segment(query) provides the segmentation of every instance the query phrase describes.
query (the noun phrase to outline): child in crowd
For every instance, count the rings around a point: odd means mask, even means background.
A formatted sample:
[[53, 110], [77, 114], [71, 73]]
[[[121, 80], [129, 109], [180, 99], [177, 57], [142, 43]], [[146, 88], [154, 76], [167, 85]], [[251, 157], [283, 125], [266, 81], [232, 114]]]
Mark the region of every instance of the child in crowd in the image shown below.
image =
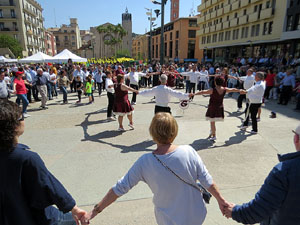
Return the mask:
[[82, 92], [83, 86], [83, 84], [80, 77], [78, 77], [80, 76], [76, 77], [76, 87], [78, 95], [78, 101], [75, 103], [80, 103], [81, 101], [81, 97], [83, 90]]
[[92, 80], [90, 76], [87, 77], [86, 88], [86, 93], [89, 99], [89, 103], [87, 104], [91, 104], [93, 102], [92, 93]]

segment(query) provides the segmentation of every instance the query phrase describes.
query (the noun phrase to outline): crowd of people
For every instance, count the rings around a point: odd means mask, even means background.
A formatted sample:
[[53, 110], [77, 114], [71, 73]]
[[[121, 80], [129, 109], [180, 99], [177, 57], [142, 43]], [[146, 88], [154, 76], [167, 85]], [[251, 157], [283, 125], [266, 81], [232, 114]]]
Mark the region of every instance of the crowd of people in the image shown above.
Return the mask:
[[[0, 211], [5, 213], [0, 218], [1, 224], [48, 224], [60, 220], [60, 225], [66, 221], [86, 224], [119, 197], [127, 192], [140, 181], [146, 182], [154, 194], [155, 216], [159, 225], [183, 224], [202, 224], [206, 215], [206, 209], [201, 190], [192, 187], [197, 180], [216, 198], [222, 214], [239, 222], [248, 223], [267, 221], [263, 224], [297, 224], [300, 220], [299, 216], [292, 214], [288, 209], [295, 207], [299, 210], [299, 202], [295, 203], [288, 194], [293, 193], [300, 194], [296, 181], [299, 177], [299, 152], [281, 157], [284, 161], [274, 168], [254, 200], [240, 207], [225, 201], [201, 159], [191, 146], [175, 146], [173, 142], [177, 135], [178, 126], [169, 106], [170, 98], [175, 97], [187, 105], [198, 95], [210, 95], [206, 117], [211, 127], [208, 140], [216, 141], [216, 121], [224, 121], [224, 108], [223, 101], [226, 94], [238, 93], [237, 104], [237, 111], [242, 111], [244, 100], [247, 106], [244, 108], [245, 118], [240, 130], [247, 130], [251, 118], [252, 129], [251, 134], [257, 134], [260, 117], [261, 105], [273, 99], [278, 100], [278, 104], [287, 105], [295, 96], [296, 102], [296, 110], [300, 110], [300, 62], [274, 64], [269, 61], [252, 61], [248, 59], [230, 64], [174, 64], [162, 65], [158, 63], [143, 65], [101, 64], [74, 64], [71, 60], [66, 64], [17, 65], [3, 66], [0, 72], [0, 122], [1, 128], [0, 143], [1, 177], [7, 177], [7, 171], [14, 167], [14, 174], [1, 183], [1, 198]], [[27, 151], [28, 147], [18, 143], [18, 138], [24, 131], [24, 119], [30, 116], [27, 112], [28, 104], [41, 101], [40, 110], [48, 109], [47, 102], [58, 96], [59, 90], [63, 95], [62, 104], [68, 104], [68, 93], [76, 93], [78, 98], [76, 104], [82, 104], [82, 97], [86, 96], [86, 104], [93, 104], [97, 94], [100, 98], [105, 90], [107, 97], [107, 121], [118, 120], [118, 131], [124, 132], [123, 117], [127, 116], [130, 129], [134, 129], [133, 112], [139, 96], [150, 97], [155, 101], [154, 116], [149, 129], [151, 135], [158, 148], [151, 154], [143, 155], [128, 172], [107, 194], [89, 214], [77, 207], [75, 201], [58, 180], [48, 171], [43, 162], [35, 153]], [[297, 151], [300, 151], [299, 139], [300, 125], [295, 131], [294, 141]], [[13, 216], [13, 209], [21, 213], [19, 217]], [[8, 100], [16, 94], [16, 104]], [[132, 92], [132, 99], [129, 99], [128, 92]], [[12, 193], [9, 185], [13, 186], [15, 191]], [[179, 188], [170, 190], [169, 185]], [[18, 195], [18, 201], [11, 200]], [[293, 183], [293, 188], [285, 184]], [[54, 203], [58, 208], [51, 207]]]

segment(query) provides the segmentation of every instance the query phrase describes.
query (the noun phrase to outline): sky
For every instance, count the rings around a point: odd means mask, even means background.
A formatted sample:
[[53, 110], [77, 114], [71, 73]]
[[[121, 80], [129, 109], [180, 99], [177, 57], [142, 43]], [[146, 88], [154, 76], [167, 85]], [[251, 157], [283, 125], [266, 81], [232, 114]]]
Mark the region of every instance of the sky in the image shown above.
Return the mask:
[[[90, 27], [97, 26], [107, 22], [114, 24], [122, 23], [121, 14], [125, 12], [126, 6], [132, 15], [133, 28], [133, 32], [139, 34], [144, 34], [146, 30], [149, 31], [150, 24], [147, 17], [145, 8], [160, 9], [160, 5], [155, 5], [149, 0], [73, 0], [37, 0], [42, 6], [44, 10], [43, 15], [45, 19], [44, 24], [46, 28], [58, 26], [59, 27], [63, 24], [69, 24], [69, 18], [78, 18], [78, 22], [80, 30], [89, 30]], [[180, 17], [188, 17], [191, 13], [192, 7], [195, 11], [195, 14], [197, 14], [196, 10], [201, 1], [199, 0], [180, 0]], [[170, 22], [170, 0], [168, 0], [165, 9], [165, 23]], [[156, 22], [158, 28], [160, 25], [160, 16]]]

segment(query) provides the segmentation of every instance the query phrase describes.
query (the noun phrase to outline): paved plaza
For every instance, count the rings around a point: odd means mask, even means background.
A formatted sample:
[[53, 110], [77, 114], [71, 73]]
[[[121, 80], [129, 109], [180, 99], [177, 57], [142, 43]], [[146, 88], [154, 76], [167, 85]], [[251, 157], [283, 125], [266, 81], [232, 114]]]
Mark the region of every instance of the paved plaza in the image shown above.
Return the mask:
[[[24, 134], [19, 142], [30, 146], [32, 150], [39, 153], [49, 169], [64, 185], [76, 200], [78, 205], [89, 211], [128, 170], [135, 161], [142, 155], [150, 152], [156, 147], [152, 141], [148, 131], [149, 126], [154, 113], [154, 103], [148, 98], [138, 96], [134, 114], [135, 130], [129, 130], [127, 118], [124, 118], [124, 126], [127, 132], [117, 132], [118, 122], [106, 122], [106, 114], [107, 98], [104, 92], [101, 97], [95, 96], [95, 103], [90, 105], [83, 104], [89, 102], [85, 97], [82, 104], [75, 104], [77, 100], [76, 94], [69, 94], [69, 104], [62, 106], [62, 95], [48, 103], [49, 110], [38, 110], [39, 103], [30, 104], [28, 113], [32, 116], [25, 121], [26, 129]], [[295, 105], [281, 106], [272, 101], [268, 102], [262, 111], [261, 121], [258, 126], [259, 132], [256, 136], [239, 130], [244, 115], [236, 112], [236, 99], [224, 97], [225, 121], [217, 124], [217, 140], [214, 144], [206, 139], [209, 133], [209, 123], [205, 119], [205, 114], [210, 97], [196, 96], [188, 109], [183, 114], [175, 98], [170, 105], [179, 125], [179, 133], [174, 144], [189, 144], [197, 150], [225, 198], [230, 202], [241, 203], [249, 201], [255, 194], [274, 165], [278, 162], [276, 153], [285, 153], [295, 151], [293, 144], [293, 134], [291, 130], [295, 128], [299, 122], [300, 113], [292, 110]], [[151, 191], [144, 183], [140, 183], [126, 195], [118, 199], [118, 201], [106, 209], [93, 220], [91, 224], [116, 225], [134, 225], [138, 224], [152, 225], [156, 224], [154, 214]], [[216, 200], [212, 199], [211, 203], [207, 206], [208, 212], [204, 225], [217, 225], [238, 224], [221, 216]], [[271, 110], [277, 112], [277, 119], [269, 118]]]

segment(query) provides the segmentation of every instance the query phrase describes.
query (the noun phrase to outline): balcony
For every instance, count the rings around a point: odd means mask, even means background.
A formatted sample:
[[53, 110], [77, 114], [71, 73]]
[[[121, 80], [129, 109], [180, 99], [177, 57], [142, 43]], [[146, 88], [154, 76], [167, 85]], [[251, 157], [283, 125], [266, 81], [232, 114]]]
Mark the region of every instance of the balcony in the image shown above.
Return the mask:
[[254, 13], [249, 15], [249, 19], [248, 22], [254, 22], [258, 20], [258, 12]]
[[0, 30], [2, 32], [12, 32], [13, 33], [18, 32], [18, 28], [12, 28], [2, 27]]
[[203, 4], [199, 5], [197, 10], [198, 12], [202, 12], [205, 8], [205, 3], [201, 3]]
[[223, 12], [223, 8], [221, 8], [217, 10], [217, 16], [222, 16], [224, 11]]
[[205, 17], [203, 16], [201, 16], [197, 18], [197, 23], [200, 24], [205, 22]]
[[215, 32], [216, 30], [216, 26], [214, 25], [210, 27], [210, 32]]
[[37, 13], [32, 10], [28, 7], [24, 7], [23, 10], [28, 13], [34, 16], [35, 18], [37, 15]]
[[205, 4], [206, 4], [206, 8], [210, 7], [212, 4], [211, 5], [211, 0], [207, 0]]
[[268, 8], [263, 10], [262, 9], [260, 16], [261, 19], [265, 19], [269, 18], [273, 16], [273, 9], [272, 8]]
[[230, 23], [230, 27], [234, 27], [238, 25], [238, 18], [235, 18], [231, 20]]
[[260, 0], [251, 0], [251, 3], [255, 3], [259, 1], [262, 1]]
[[234, 11], [232, 10], [237, 10], [239, 7], [239, 1], [234, 1], [236, 2], [232, 3], [232, 9], [230, 10]]
[[205, 17], [205, 21], [211, 20], [210, 19], [211, 17], [209, 12]]
[[223, 23], [223, 29], [226, 29], [230, 27], [230, 23], [231, 22], [227, 21]]
[[17, 18], [15, 17], [9, 17], [3, 16], [5, 17], [0, 17], [0, 22], [1, 20], [10, 21], [17, 21]]
[[198, 36], [202, 35], [203, 33], [204, 35], [204, 29], [201, 29], [197, 31], [196, 34]]
[[223, 28], [223, 23], [220, 23], [216, 25], [216, 31], [222, 30]]
[[212, 5], [216, 4], [218, 1], [219, 0], [212, 0]]
[[224, 7], [224, 12], [225, 14], [230, 12], [231, 8], [231, 4], [227, 5]]
[[241, 8], [242, 8], [248, 5], [249, 1], [247, 0], [241, 0]]
[[33, 31], [31, 30], [27, 30], [27, 34], [29, 35], [33, 35]]
[[210, 33], [210, 27], [207, 27], [207, 29], [206, 27], [204, 31], [205, 33], [206, 34]]
[[239, 18], [239, 25], [243, 25], [247, 23], [248, 21], [248, 15], [246, 15]]
[[211, 18], [215, 18], [217, 15], [216, 11], [214, 10], [211, 14]]

